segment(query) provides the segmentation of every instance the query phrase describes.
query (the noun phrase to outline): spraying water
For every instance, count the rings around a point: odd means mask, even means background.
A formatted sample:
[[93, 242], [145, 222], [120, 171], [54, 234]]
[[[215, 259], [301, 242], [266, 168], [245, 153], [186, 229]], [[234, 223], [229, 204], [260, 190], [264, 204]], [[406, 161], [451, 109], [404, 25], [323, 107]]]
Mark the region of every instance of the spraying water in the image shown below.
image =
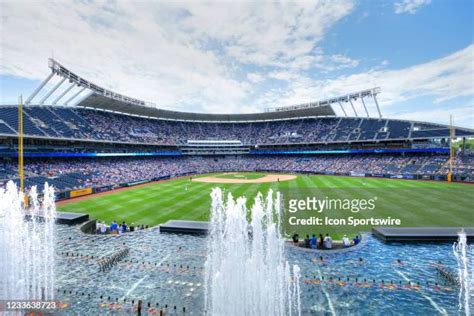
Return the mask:
[[45, 183], [43, 202], [39, 202], [36, 187], [32, 188], [29, 195], [30, 208], [26, 208], [24, 204], [25, 198], [23, 193], [19, 191], [14, 183], [11, 181], [7, 183], [6, 189], [0, 189], [0, 300], [50, 300], [54, 298], [54, 225], [56, 213], [54, 201], [54, 189]]
[[470, 304], [471, 295], [474, 294], [473, 290], [474, 284], [474, 255], [473, 248], [467, 244], [467, 237], [465, 232], [462, 230], [458, 234], [458, 242], [453, 243], [453, 252], [456, 258], [458, 265], [458, 272], [460, 288], [459, 291], [459, 310], [467, 315], [471, 315], [470, 312], [471, 309]]
[[285, 242], [280, 233], [280, 194], [273, 200], [273, 191], [269, 192], [265, 201], [261, 194], [257, 195], [250, 213], [246, 207], [246, 198], [240, 197], [235, 201], [230, 193], [224, 202], [222, 190], [215, 188], [212, 193], [211, 223], [205, 273], [206, 290], [205, 295], [205, 305], [207, 314], [212, 315], [301, 315], [299, 281], [300, 273], [298, 265], [291, 266], [286, 262], [284, 254]]

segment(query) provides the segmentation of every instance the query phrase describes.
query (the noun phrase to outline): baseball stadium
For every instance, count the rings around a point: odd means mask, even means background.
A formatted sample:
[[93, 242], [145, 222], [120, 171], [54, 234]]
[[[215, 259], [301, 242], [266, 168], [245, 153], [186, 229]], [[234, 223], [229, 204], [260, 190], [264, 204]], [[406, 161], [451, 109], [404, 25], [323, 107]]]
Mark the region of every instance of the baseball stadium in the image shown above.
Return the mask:
[[[55, 280], [28, 284], [37, 294], [55, 299], [64, 314], [90, 314], [195, 315], [206, 313], [221, 315], [233, 304], [226, 299], [225, 290], [237, 277], [251, 284], [271, 279], [279, 289], [292, 288], [284, 306], [260, 307], [259, 315], [283, 315], [295, 312], [306, 315], [365, 314], [417, 310], [416, 314], [457, 314], [461, 281], [457, 277], [459, 257], [447, 256], [464, 226], [464, 239], [473, 237], [472, 197], [474, 192], [474, 154], [471, 149], [474, 130], [458, 126], [385, 118], [376, 96], [383, 91], [378, 87], [312, 103], [273, 108], [261, 113], [241, 114], [210, 114], [163, 110], [152, 104], [108, 90], [74, 73], [54, 59], [49, 59], [50, 73], [29, 97], [15, 105], [0, 106], [0, 175], [3, 198], [18, 201], [1, 207], [24, 204], [26, 209], [56, 204], [54, 221], [45, 215], [41, 225], [46, 225], [57, 237], [37, 247], [49, 247], [38, 258], [55, 268]], [[265, 230], [274, 226], [267, 223], [262, 231], [252, 224], [252, 231], [241, 233], [235, 225], [260, 212], [271, 218], [271, 203], [278, 203], [281, 212], [279, 245], [271, 253], [273, 236]], [[285, 259], [283, 276], [266, 274], [265, 269], [281, 254]], [[258, 302], [253, 300], [240, 304], [231, 314], [253, 315]], [[329, 203], [323, 208], [310, 210], [307, 206], [316, 198]], [[308, 201], [299, 212], [291, 212], [291, 200]], [[266, 249], [244, 247], [260, 239]], [[249, 294], [238, 288], [229, 294], [244, 298]], [[216, 255], [225, 248], [230, 252], [224, 261]], [[29, 258], [20, 258], [14, 265], [29, 265]], [[209, 284], [225, 286], [209, 293]], [[250, 251], [252, 260], [247, 262], [243, 256]], [[330, 201], [339, 202], [338, 207], [330, 208]], [[350, 210], [344, 207], [345, 200], [350, 202]], [[336, 115], [336, 106], [345, 115]], [[259, 292], [251, 296], [273, 295]]]

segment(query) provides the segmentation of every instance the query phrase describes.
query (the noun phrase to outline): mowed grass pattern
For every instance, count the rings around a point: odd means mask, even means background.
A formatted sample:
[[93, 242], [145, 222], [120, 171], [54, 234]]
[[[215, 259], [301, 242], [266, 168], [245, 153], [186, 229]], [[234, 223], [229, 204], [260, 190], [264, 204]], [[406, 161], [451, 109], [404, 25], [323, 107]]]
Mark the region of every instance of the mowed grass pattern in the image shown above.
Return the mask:
[[[194, 220], [203, 221], [208, 220], [210, 204], [210, 191], [217, 186], [231, 193], [236, 197], [247, 196], [249, 208], [258, 192], [266, 193], [270, 188], [276, 191], [299, 190], [332, 192], [340, 198], [360, 198], [364, 196], [369, 198], [376, 194], [380, 202], [374, 211], [365, 211], [357, 213], [330, 214], [334, 217], [385, 217], [390, 216], [402, 219], [402, 226], [474, 226], [473, 200], [474, 186], [454, 183], [345, 177], [337, 176], [312, 176], [300, 175], [295, 180], [260, 184], [219, 184], [192, 182], [188, 178], [184, 178], [133, 188], [62, 205], [58, 207], [59, 211], [86, 213], [93, 217], [106, 222], [115, 221], [154, 226], [172, 219]], [[299, 229], [298, 233], [302, 235], [309, 233], [330, 233], [337, 237], [370, 229], [370, 227], [331, 226], [327, 227], [305, 227]]]

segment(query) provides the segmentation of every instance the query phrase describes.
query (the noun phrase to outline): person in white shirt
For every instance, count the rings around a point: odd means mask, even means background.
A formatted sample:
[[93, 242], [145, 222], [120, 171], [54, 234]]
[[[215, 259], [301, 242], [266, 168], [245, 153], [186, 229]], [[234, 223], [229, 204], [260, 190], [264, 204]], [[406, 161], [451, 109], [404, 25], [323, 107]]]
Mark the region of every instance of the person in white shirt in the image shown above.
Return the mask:
[[102, 221], [100, 228], [101, 235], [102, 234], [106, 234], [107, 226], [104, 221], [103, 223]]
[[328, 235], [330, 234], [326, 234], [326, 238], [325, 236], [323, 243], [324, 243], [324, 248], [328, 249], [332, 249], [332, 238]]
[[348, 239], [347, 235], [344, 235], [342, 240], [344, 248], [345, 247], [349, 247], [351, 243], [350, 242], [349, 237]]

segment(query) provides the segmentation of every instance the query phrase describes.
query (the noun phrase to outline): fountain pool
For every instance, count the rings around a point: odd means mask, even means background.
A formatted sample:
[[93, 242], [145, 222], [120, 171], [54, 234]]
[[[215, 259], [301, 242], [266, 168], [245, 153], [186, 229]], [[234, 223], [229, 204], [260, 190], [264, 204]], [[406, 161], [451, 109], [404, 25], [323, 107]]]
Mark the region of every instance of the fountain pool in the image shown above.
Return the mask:
[[[54, 267], [54, 299], [61, 302], [57, 315], [128, 315], [134, 312], [138, 301], [142, 300], [142, 315], [160, 315], [160, 311], [166, 311], [165, 315], [203, 315], [206, 308], [206, 261], [209, 257], [209, 237], [167, 234], [160, 234], [157, 228], [114, 236], [88, 235], [81, 232], [78, 226], [54, 225], [54, 245], [50, 265]], [[384, 314], [421, 315], [463, 315], [466, 307], [460, 308], [459, 301], [465, 302], [465, 295], [460, 301], [459, 288], [442, 277], [435, 267], [441, 263], [448, 270], [457, 273], [459, 267], [452, 244], [446, 243], [385, 244], [365, 233], [363, 246], [348, 252], [326, 254], [316, 253], [281, 244], [285, 251], [279, 252], [283, 257], [276, 261], [275, 267], [299, 267], [299, 279], [290, 276], [291, 281], [297, 280], [300, 293], [298, 303], [302, 315], [380, 315]], [[108, 270], [100, 272], [98, 260], [116, 253], [125, 247], [129, 249], [128, 255], [120, 260]], [[256, 279], [268, 272], [257, 269], [258, 265], [250, 266]], [[234, 267], [236, 272], [241, 271], [236, 262], [226, 266], [227, 273], [232, 274], [227, 268]], [[465, 253], [469, 262], [473, 260], [472, 251]], [[248, 300], [238, 301], [244, 311]], [[225, 295], [227, 289], [223, 288], [218, 295]], [[279, 277], [270, 276], [271, 280]], [[293, 302], [290, 297], [286, 302]], [[231, 259], [238, 261], [237, 256]]]
[[[155, 229], [125, 234], [120, 237], [84, 235], [77, 227], [57, 226], [58, 251], [55, 257], [57, 271], [56, 298], [67, 303], [67, 311], [83, 315], [112, 314], [128, 314], [131, 308], [131, 301], [142, 299], [144, 306], [167, 308], [168, 314], [183, 315], [201, 315], [205, 307], [204, 275], [207, 252], [207, 238], [198, 236], [161, 234]], [[407, 315], [459, 315], [458, 300], [458, 288], [448, 283], [439, 275], [434, 266], [440, 260], [450, 270], [457, 271], [457, 262], [453, 254], [451, 244], [385, 244], [366, 234], [367, 244], [356, 250], [344, 253], [323, 255], [324, 263], [320, 262], [318, 255], [290, 247], [286, 248], [285, 256], [290, 265], [297, 264], [301, 271], [300, 286], [301, 314], [344, 315], [390, 314], [395, 312]], [[121, 248], [124, 242], [130, 249], [130, 255], [106, 272], [100, 272], [95, 258], [112, 253]], [[150, 314], [156, 313], [155, 309], [150, 309]], [[400, 258], [403, 264], [395, 263]]]

